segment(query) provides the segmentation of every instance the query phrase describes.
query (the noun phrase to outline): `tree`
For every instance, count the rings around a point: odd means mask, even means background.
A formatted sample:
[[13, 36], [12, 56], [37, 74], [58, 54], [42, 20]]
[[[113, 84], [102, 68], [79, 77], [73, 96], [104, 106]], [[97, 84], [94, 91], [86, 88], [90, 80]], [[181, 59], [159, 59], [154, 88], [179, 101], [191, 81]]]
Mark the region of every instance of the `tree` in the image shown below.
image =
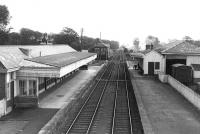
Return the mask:
[[80, 43], [79, 36], [77, 32], [70, 28], [66, 27], [58, 34], [54, 35], [54, 39], [53, 43], [56, 44], [67, 44], [73, 48], [79, 51], [80, 51], [81, 48]]
[[52, 37], [54, 38], [53, 41], [54, 39], [53, 44], [67, 44], [65, 40], [65, 35], [63, 34], [56, 34]]
[[0, 5], [0, 28], [1, 30], [5, 30], [7, 25], [9, 24], [9, 20], [10, 20], [8, 8], [4, 5]]
[[101, 40], [105, 43], [110, 44], [110, 48], [113, 49], [118, 49], [119, 47], [119, 42], [111, 40]]
[[39, 31], [34, 31], [30, 29], [26, 28], [22, 28], [20, 31], [21, 43], [23, 45], [29, 45], [38, 44], [42, 37], [42, 33], [38, 32]]
[[71, 45], [71, 43], [79, 41], [79, 36], [77, 32], [70, 28], [67, 27], [63, 28], [62, 32], [60, 33], [64, 35], [65, 35], [65, 39], [66, 43], [67, 44]]
[[6, 44], [6, 43], [9, 39], [8, 32], [6, 32], [2, 30], [0, 30], [0, 45], [2, 45]]
[[160, 46], [160, 42], [158, 38], [150, 35], [146, 38], [146, 45], [153, 45], [154, 49], [155, 48]]
[[[83, 49], [88, 50], [92, 50], [92, 49], [96, 42], [96, 39], [94, 38], [89, 37], [85, 36], [82, 37], [82, 44], [80, 44], [80, 38], [76, 31], [73, 30], [73, 29], [66, 27], [58, 34], [55, 34], [50, 37], [53, 38], [53, 44], [67, 44], [73, 48], [77, 50]], [[100, 40], [104, 43], [110, 44], [110, 48], [113, 49], [118, 49], [119, 47], [119, 42], [115, 41], [105, 40]]]
[[139, 43], [139, 38], [135, 38], [133, 42], [134, 47], [134, 51], [137, 51], [135, 52], [139, 51], [140, 47], [139, 49], [139, 45], [140, 41]]
[[46, 44], [48, 43], [48, 37], [47, 33], [44, 33], [41, 41], [42, 42]]
[[6, 27], [9, 23], [9, 19], [10, 20], [8, 8], [4, 5], [0, 5], [0, 45], [4, 44], [8, 41], [9, 37], [8, 36], [9, 30], [6, 29]]
[[21, 38], [19, 33], [13, 32], [11, 33], [9, 33], [9, 39], [8, 44], [13, 45], [13, 44], [17, 45], [21, 44]]
[[90, 37], [84, 36], [82, 38], [82, 47], [81, 45], [82, 49], [88, 50], [93, 47], [96, 41], [95, 39]]

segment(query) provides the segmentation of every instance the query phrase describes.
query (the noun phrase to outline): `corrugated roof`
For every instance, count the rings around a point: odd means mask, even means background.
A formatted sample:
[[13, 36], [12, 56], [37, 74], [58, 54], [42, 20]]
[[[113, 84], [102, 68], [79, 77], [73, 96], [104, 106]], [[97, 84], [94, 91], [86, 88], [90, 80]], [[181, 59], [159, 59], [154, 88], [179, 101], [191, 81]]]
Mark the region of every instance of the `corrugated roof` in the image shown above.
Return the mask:
[[63, 67], [73, 63], [81, 60], [92, 56], [96, 54], [94, 53], [78, 52], [68, 52], [70, 53], [66, 53], [51, 55], [45, 56], [33, 58], [25, 59], [31, 61], [38, 63], [44, 64], [57, 67]]
[[77, 51], [67, 45], [1, 45], [0, 48], [0, 61], [6, 69], [17, 68], [24, 65], [22, 64], [26, 62], [21, 62], [26, 58], [42, 56], [50, 55], [55, 54], [71, 52], [75, 52]]

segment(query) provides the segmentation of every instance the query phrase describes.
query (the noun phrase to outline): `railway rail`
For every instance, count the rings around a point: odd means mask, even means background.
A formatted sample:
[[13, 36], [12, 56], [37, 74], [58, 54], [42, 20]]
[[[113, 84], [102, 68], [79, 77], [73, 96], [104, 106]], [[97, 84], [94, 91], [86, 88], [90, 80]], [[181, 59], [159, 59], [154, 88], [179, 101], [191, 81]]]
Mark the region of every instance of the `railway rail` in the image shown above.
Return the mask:
[[[92, 93], [91, 93], [86, 101], [82, 107], [72, 123], [68, 129], [66, 133], [66, 134], [70, 134], [72, 133], [76, 134], [80, 133], [81, 134], [85, 134], [89, 132], [91, 125], [100, 103], [106, 87], [107, 86], [107, 82], [99, 80], [96, 85]], [[101, 77], [102, 78], [107, 79], [105, 78], [109, 78], [111, 73], [110, 73], [113, 66], [112, 66], [113, 64], [112, 63], [108, 65], [108, 67]]]
[[137, 108], [137, 104], [135, 99], [133, 90], [130, 83], [130, 79], [125, 61], [125, 57], [120, 53], [119, 53], [113, 57], [113, 60], [108, 62], [105, 69], [102, 74], [95, 78], [96, 82], [97, 82], [89, 96], [72, 122], [67, 126], [66, 124], [66, 134], [102, 134], [106, 133], [115, 134], [142, 134], [143, 130], [141, 122], [139, 113]]

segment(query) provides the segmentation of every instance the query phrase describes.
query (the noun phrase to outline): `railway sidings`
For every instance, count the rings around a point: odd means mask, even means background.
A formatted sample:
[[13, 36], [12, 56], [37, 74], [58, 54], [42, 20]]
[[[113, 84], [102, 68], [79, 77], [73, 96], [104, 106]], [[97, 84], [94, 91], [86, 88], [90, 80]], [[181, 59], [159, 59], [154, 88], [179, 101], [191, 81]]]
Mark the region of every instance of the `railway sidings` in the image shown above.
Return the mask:
[[65, 128], [64, 128], [62, 133], [69, 134], [143, 134], [143, 129], [139, 114], [138, 109], [130, 79], [125, 60], [125, 58], [122, 52], [121, 52], [114, 55], [113, 59], [107, 63], [103, 70], [99, 73], [95, 80], [95, 84], [91, 87], [90, 93], [88, 97], [75, 115], [71, 121], [66, 122]]

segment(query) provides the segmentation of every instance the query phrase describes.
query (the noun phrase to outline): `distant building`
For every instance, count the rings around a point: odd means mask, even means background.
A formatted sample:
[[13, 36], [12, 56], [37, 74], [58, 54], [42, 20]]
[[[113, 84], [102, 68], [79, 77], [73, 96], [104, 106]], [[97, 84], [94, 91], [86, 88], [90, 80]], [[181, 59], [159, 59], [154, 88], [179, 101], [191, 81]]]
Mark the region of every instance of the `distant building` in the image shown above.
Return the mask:
[[102, 42], [99, 40], [98, 40], [94, 47], [95, 54], [96, 52], [97, 54], [97, 60], [108, 60], [110, 56], [110, 50], [111, 52], [110, 48], [110, 45], [108, 44], [106, 44]]

